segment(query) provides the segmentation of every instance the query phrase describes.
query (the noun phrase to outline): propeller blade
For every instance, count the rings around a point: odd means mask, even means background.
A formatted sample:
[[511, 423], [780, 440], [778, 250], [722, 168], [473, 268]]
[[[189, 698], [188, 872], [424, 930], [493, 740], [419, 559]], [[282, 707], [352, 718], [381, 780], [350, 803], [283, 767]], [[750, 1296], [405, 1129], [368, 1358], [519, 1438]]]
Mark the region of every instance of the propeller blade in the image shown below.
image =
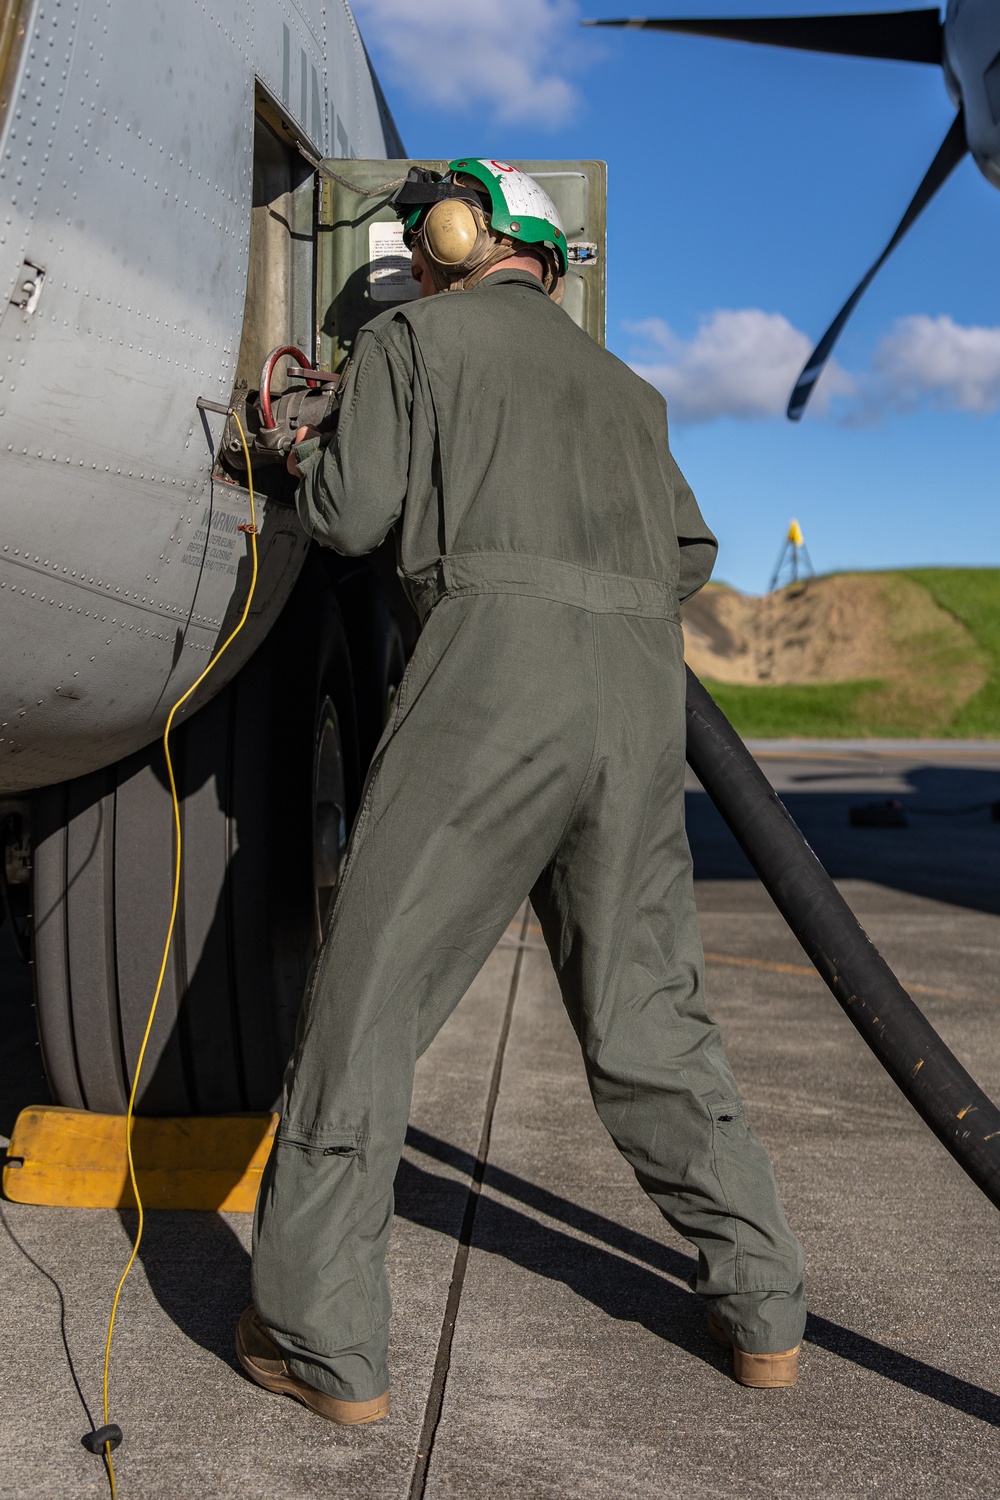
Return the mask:
[[943, 27], [937, 7], [918, 10], [796, 17], [734, 18], [675, 18], [588, 20], [580, 23], [585, 26], [614, 26], [692, 34], [825, 53], [936, 64], [943, 64]]
[[925, 176], [890, 241], [855, 289], [814, 350], [799, 377], [788, 403], [787, 415], [790, 420], [800, 420], [815, 384], [823, 370], [843, 329], [856, 306], [881, 267], [915, 221], [969, 150], [963, 111], [960, 110]]

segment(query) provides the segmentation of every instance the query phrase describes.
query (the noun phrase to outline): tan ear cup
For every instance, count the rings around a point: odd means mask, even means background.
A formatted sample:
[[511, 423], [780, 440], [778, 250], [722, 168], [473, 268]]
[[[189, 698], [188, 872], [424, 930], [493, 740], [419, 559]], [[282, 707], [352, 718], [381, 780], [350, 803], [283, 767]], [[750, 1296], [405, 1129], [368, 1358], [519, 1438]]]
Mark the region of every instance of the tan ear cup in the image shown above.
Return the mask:
[[470, 205], [460, 200], [444, 200], [433, 205], [426, 216], [422, 230], [424, 242], [433, 259], [446, 268], [458, 267], [473, 257], [485, 232], [483, 223]]

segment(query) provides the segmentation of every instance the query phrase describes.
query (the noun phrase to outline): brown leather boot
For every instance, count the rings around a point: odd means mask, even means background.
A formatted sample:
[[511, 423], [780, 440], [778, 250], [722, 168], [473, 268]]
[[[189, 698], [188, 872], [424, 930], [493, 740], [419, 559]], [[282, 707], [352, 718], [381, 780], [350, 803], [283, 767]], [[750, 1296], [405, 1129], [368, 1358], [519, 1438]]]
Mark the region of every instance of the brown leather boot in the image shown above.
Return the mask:
[[341, 1425], [356, 1425], [375, 1421], [387, 1416], [389, 1409], [389, 1391], [374, 1400], [357, 1402], [338, 1399], [310, 1385], [290, 1371], [282, 1353], [259, 1318], [254, 1308], [250, 1307], [241, 1315], [236, 1334], [236, 1349], [241, 1365], [251, 1379], [266, 1390], [291, 1396], [322, 1417]]
[[724, 1328], [708, 1313], [708, 1332], [715, 1344], [732, 1349], [734, 1378], [742, 1385], [757, 1388], [788, 1388], [796, 1385], [798, 1374], [798, 1359], [800, 1344], [788, 1351], [768, 1354], [755, 1354], [739, 1349]]

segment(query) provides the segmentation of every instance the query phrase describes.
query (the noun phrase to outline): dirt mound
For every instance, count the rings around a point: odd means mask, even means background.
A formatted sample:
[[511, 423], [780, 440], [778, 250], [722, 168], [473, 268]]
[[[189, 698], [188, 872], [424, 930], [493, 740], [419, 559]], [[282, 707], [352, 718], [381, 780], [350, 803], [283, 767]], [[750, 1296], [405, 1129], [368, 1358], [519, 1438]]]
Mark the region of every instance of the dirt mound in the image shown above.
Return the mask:
[[945, 722], [985, 683], [990, 664], [964, 625], [936, 603], [927, 589], [898, 573], [839, 575], [812, 580], [764, 597], [744, 596], [725, 586], [710, 585], [684, 606], [685, 657], [697, 675], [723, 684], [782, 685], [864, 681], [872, 684], [874, 723], [903, 706], [932, 722]]

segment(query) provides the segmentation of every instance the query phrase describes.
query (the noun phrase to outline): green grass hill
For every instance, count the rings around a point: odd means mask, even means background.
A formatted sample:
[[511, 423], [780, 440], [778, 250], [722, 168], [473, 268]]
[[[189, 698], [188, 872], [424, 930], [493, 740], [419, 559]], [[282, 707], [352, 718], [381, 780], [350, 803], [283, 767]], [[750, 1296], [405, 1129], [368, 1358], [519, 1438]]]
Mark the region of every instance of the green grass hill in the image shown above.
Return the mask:
[[684, 608], [687, 658], [742, 736], [752, 738], [813, 737], [1000, 738], [1000, 568], [927, 568], [887, 572], [829, 575], [757, 600], [720, 585], [711, 585]]

